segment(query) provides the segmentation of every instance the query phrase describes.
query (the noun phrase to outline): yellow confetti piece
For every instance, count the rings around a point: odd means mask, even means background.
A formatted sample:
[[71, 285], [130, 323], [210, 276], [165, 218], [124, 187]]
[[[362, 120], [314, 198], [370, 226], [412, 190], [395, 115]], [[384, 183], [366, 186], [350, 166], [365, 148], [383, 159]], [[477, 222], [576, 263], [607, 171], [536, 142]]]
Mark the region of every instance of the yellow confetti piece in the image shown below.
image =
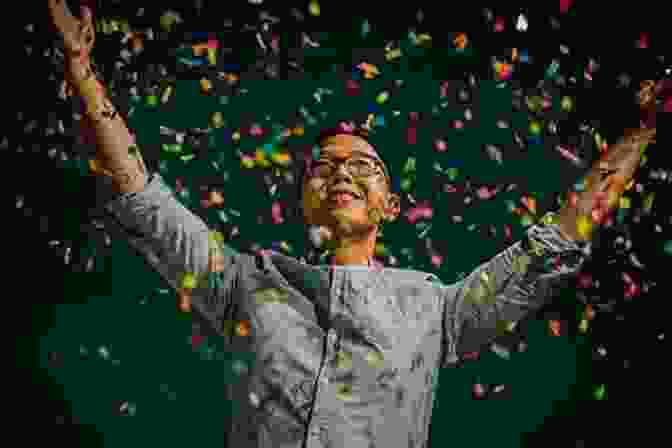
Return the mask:
[[309, 4], [309, 13], [314, 16], [320, 16], [321, 10], [319, 2], [316, 0], [311, 0]]
[[192, 273], [184, 273], [181, 282], [180, 287], [186, 290], [188, 290], [192, 289], [196, 287], [196, 279], [194, 274]]
[[259, 148], [255, 151], [255, 161], [256, 165], [262, 168], [266, 168], [270, 166], [270, 161], [268, 161], [266, 157], [266, 153], [263, 149]]
[[430, 34], [426, 33], [421, 34], [417, 35], [416, 42], [417, 45], [420, 45], [431, 42], [432, 38]]
[[217, 52], [216, 54], [216, 49], [212, 48], [208, 48], [207, 51], [207, 58], [210, 65], [216, 65], [216, 58]]
[[630, 198], [625, 197], [621, 197], [620, 200], [619, 204], [619, 208], [624, 209], [630, 209], [631, 207], [631, 202]]
[[287, 153], [273, 153], [271, 157], [272, 161], [277, 164], [284, 166], [288, 166], [291, 162], [291, 158], [289, 154]]
[[559, 222], [559, 216], [555, 213], [549, 213], [545, 215], [540, 219], [540, 222], [547, 225], [554, 224], [558, 224]]
[[351, 369], [352, 367], [352, 357], [349, 353], [345, 352], [338, 352], [336, 355], [336, 364], [337, 368], [342, 369]]
[[646, 213], [650, 213], [650, 212], [652, 208], [653, 202], [655, 198], [655, 192], [652, 192], [647, 195], [644, 200], [643, 207], [643, 208]]
[[341, 383], [336, 385], [336, 396], [341, 400], [345, 401], [349, 401], [353, 399], [352, 386], [349, 384]]
[[211, 82], [206, 78], [202, 78], [199, 82], [199, 84], [200, 88], [203, 93], [207, 93], [211, 90], [212, 86]]
[[582, 319], [580, 323], [578, 328], [582, 333], [586, 333], [588, 331], [589, 327], [589, 321], [586, 319]]
[[531, 258], [528, 254], [524, 254], [514, 258], [512, 266], [513, 271], [518, 274], [523, 275], [527, 272], [528, 268], [531, 263]]
[[241, 164], [243, 168], [245, 168], [249, 169], [254, 168], [255, 164], [254, 158], [247, 156], [243, 156], [241, 159]]
[[232, 139], [234, 142], [238, 142], [240, 140], [241, 136], [239, 131], [234, 131], [232, 134]]
[[385, 56], [387, 61], [389, 62], [402, 56], [402, 50], [398, 48], [387, 51]]
[[275, 288], [270, 288], [257, 291], [253, 294], [255, 301], [259, 304], [282, 303], [286, 303], [289, 296], [288, 292]]
[[100, 168], [99, 168], [96, 160], [94, 159], [89, 159], [88, 162], [89, 170], [94, 173], [98, 173], [102, 172]]
[[632, 178], [626, 187], [625, 190], [628, 191], [634, 186], [635, 182], [634, 178], [633, 180]]
[[382, 368], [384, 363], [384, 358], [383, 354], [377, 351], [371, 351], [367, 353], [366, 357], [366, 361], [373, 367], [378, 368]]
[[530, 253], [536, 256], [543, 256], [545, 252], [545, 249], [542, 243], [538, 242], [534, 239], [530, 238], [529, 240], [530, 246], [529, 254]]
[[211, 124], [213, 127], [218, 129], [223, 127], [225, 123], [224, 117], [222, 113], [218, 111], [218, 112], [213, 113], [210, 120]]
[[173, 87], [169, 85], [165, 88], [163, 93], [161, 97], [161, 102], [162, 104], [166, 104], [170, 98], [170, 95], [171, 97], [173, 91]]
[[589, 239], [592, 233], [593, 229], [593, 223], [590, 217], [585, 215], [583, 215], [576, 219], [576, 227], [579, 237], [585, 240]]

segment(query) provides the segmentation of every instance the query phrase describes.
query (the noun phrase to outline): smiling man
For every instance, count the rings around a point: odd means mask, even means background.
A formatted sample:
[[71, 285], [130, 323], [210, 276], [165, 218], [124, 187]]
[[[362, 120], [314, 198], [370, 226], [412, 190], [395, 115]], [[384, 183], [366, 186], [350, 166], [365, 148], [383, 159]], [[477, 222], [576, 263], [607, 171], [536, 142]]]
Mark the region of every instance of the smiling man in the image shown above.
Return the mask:
[[347, 134], [336, 129], [324, 131], [319, 139], [320, 151], [318, 160], [310, 161], [302, 179], [303, 191], [302, 207], [305, 224], [319, 229], [333, 251], [332, 264], [346, 265], [369, 264], [371, 255], [374, 251], [378, 227], [384, 219], [390, 220], [395, 219], [400, 210], [399, 196], [391, 192], [391, 181], [386, 167], [375, 150], [365, 139], [362, 132]]
[[267, 448], [415, 448], [426, 447], [439, 367], [454, 366], [464, 355], [484, 349], [497, 335], [546, 302], [548, 285], [577, 271], [587, 255], [593, 228], [612, 210], [634, 174], [641, 158], [640, 144], [650, 141], [656, 130], [641, 132], [613, 146], [588, 173], [580, 193], [573, 193], [558, 215], [548, 214], [527, 230], [525, 237], [480, 266], [458, 283], [443, 286], [434, 275], [423, 272], [375, 266], [372, 262], [380, 220], [392, 220], [399, 214], [399, 197], [390, 190], [390, 175], [374, 148], [360, 135], [342, 129], [322, 136], [319, 156], [308, 162], [302, 181], [302, 208], [306, 224], [320, 229], [334, 252], [329, 264], [313, 266], [275, 252], [239, 253], [224, 243], [201, 219], [178, 202], [159, 174], [148, 172], [138, 151], [128, 151], [133, 141], [124, 122], [97, 81], [87, 58], [94, 39], [90, 13], [85, 11], [80, 21], [70, 15], [63, 0], [49, 0], [50, 16], [65, 42], [68, 81], [85, 106], [86, 118], [96, 137], [97, 174], [109, 179], [119, 195], [105, 205], [133, 246], [179, 295], [182, 310], [190, 310], [224, 338], [229, 351], [255, 361], [237, 371], [237, 382], [228, 385], [226, 399], [235, 401], [238, 410], [224, 426], [228, 434], [228, 446]]

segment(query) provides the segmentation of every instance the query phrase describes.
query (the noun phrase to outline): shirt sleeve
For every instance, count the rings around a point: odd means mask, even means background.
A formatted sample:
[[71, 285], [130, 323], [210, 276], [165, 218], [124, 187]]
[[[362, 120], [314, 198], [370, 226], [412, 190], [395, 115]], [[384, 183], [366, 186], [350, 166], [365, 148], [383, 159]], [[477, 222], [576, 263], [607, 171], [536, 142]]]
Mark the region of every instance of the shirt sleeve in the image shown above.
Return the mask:
[[240, 269], [239, 254], [223, 242], [220, 234], [210, 231], [205, 222], [191, 212], [178, 201], [158, 173], [153, 173], [143, 191], [122, 195], [106, 203], [105, 208], [112, 216], [123, 232], [131, 247], [138, 251], [177, 293], [179, 297], [186, 296], [191, 309], [198, 311], [215, 324], [228, 305], [231, 290]]
[[539, 308], [549, 300], [548, 290], [552, 283], [577, 273], [590, 252], [590, 243], [571, 241], [563, 236], [557, 224], [557, 215], [548, 212], [539, 222], [528, 229], [525, 237], [477, 268], [461, 281], [441, 288], [444, 347], [442, 357], [442, 366], [447, 367], [455, 364], [467, 353], [479, 351], [503, 332], [512, 324], [520, 320], [529, 312]]

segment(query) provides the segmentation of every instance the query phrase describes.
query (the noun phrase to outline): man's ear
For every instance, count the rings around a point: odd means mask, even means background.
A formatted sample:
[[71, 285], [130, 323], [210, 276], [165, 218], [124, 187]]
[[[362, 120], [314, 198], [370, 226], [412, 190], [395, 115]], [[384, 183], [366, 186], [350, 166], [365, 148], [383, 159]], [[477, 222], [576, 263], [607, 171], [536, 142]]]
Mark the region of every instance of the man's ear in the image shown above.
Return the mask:
[[400, 196], [394, 193], [390, 192], [388, 195], [384, 215], [384, 219], [389, 222], [395, 221], [400, 213]]

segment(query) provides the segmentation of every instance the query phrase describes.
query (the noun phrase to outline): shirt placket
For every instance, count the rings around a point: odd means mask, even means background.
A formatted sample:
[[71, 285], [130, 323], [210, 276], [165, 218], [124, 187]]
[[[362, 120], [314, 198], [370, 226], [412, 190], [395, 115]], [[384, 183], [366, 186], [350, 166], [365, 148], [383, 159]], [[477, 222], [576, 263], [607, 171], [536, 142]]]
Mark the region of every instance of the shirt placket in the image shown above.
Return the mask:
[[[338, 335], [336, 329], [331, 328], [327, 331], [325, 359], [318, 375], [315, 403], [308, 433], [308, 439], [307, 448], [317, 448], [326, 446], [327, 442], [328, 422], [324, 414], [322, 405], [327, 395], [331, 375], [330, 366], [336, 355], [336, 349], [338, 341]], [[341, 281], [341, 273], [337, 270], [333, 272], [332, 280], [333, 279], [330, 289], [330, 302], [329, 317], [330, 321], [333, 312], [332, 305], [338, 296], [338, 292]]]

